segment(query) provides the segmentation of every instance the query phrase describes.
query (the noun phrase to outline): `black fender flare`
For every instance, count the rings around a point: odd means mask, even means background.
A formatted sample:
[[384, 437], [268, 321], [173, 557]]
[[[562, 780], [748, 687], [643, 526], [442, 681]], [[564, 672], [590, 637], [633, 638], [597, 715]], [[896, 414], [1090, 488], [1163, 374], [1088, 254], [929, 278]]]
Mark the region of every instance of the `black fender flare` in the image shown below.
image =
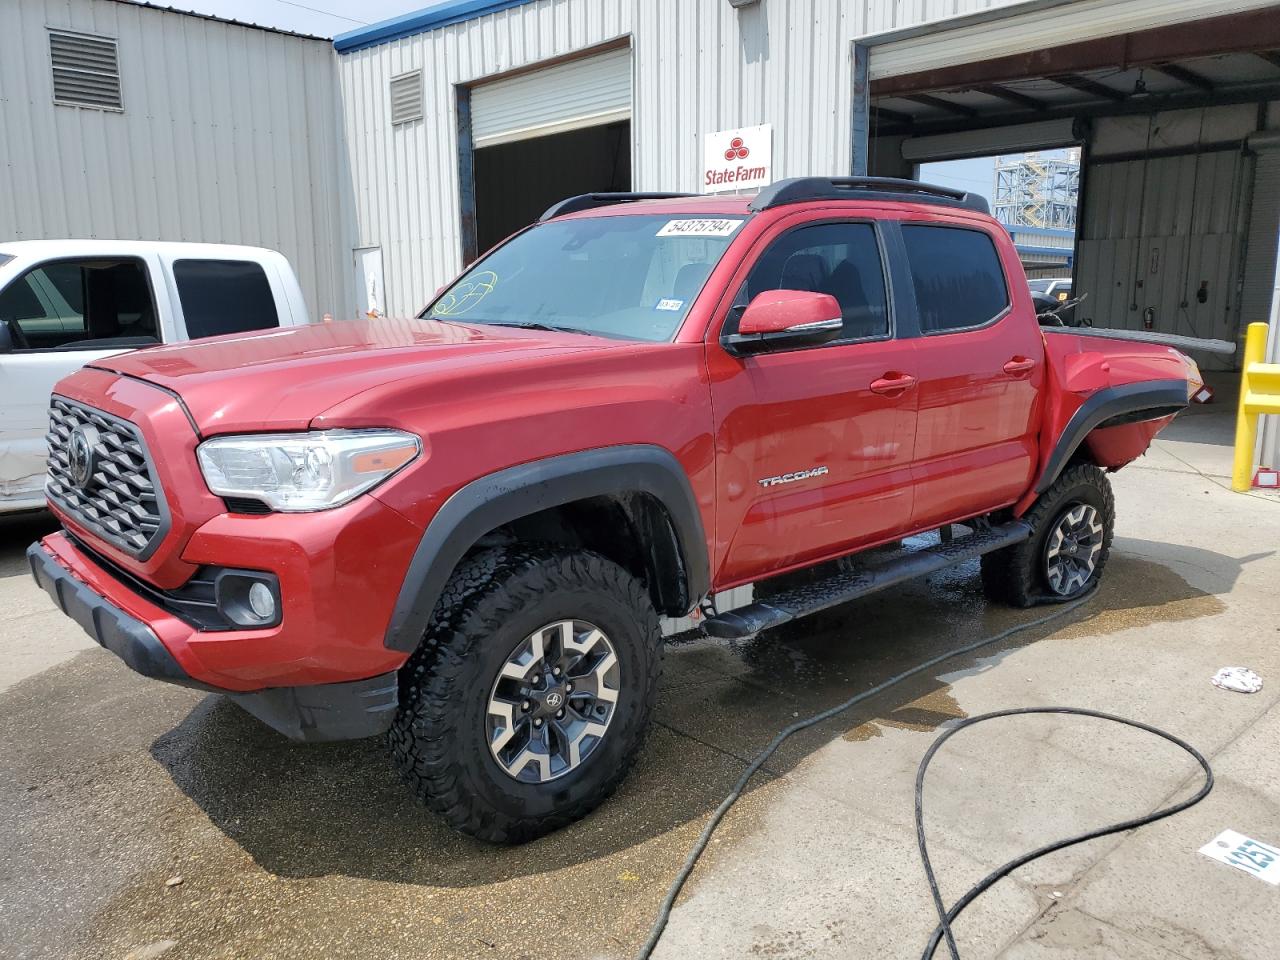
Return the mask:
[[1187, 382], [1181, 378], [1130, 383], [1104, 388], [1089, 396], [1072, 416], [1059, 437], [1034, 490], [1037, 495], [1044, 493], [1056, 480], [1090, 432], [1099, 427], [1108, 425], [1108, 421], [1129, 422], [1139, 419], [1152, 419], [1181, 411], [1189, 404]]
[[686, 594], [693, 604], [710, 589], [710, 564], [700, 511], [686, 472], [671, 452], [653, 444], [628, 444], [588, 450], [522, 464], [474, 479], [451, 495], [429, 523], [407, 569], [385, 636], [385, 647], [406, 652], [415, 651], [425, 634], [432, 613], [451, 574], [468, 550], [493, 529], [540, 511], [592, 497], [643, 494], [656, 498], [668, 511], [679, 547]]

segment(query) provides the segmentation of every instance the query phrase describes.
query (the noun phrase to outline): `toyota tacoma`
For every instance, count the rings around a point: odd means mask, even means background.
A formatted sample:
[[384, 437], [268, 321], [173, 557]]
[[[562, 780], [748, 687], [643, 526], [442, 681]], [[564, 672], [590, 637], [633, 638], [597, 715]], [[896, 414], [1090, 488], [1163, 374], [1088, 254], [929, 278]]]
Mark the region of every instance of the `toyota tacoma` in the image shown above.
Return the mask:
[[[1100, 578], [1112, 539], [1115, 506], [1106, 475], [1138, 457], [1200, 385], [1196, 364], [1172, 347], [1040, 328], [1014, 244], [978, 197], [914, 182], [864, 178], [798, 178], [775, 183], [752, 198], [603, 193], [569, 198], [473, 264], [412, 321], [375, 320], [240, 334], [97, 359], [56, 385], [50, 413], [47, 500], [63, 526], [27, 551], [34, 577], [64, 611], [134, 670], [157, 679], [226, 695], [284, 735], [309, 742], [387, 734], [393, 760], [411, 790], [455, 828], [492, 841], [520, 842], [584, 816], [617, 786], [635, 758], [653, 707], [663, 652], [663, 618], [693, 617], [707, 635], [739, 638], [937, 569], [981, 557], [981, 584], [992, 598], [1022, 606], [1081, 597]], [[754, 583], [754, 601], [720, 610], [717, 593]]]

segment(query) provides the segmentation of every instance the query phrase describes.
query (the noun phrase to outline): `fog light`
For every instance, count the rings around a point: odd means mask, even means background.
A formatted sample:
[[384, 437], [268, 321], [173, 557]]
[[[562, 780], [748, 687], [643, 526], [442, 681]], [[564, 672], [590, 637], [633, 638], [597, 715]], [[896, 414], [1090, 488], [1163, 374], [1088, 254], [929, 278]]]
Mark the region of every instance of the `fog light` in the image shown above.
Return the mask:
[[214, 578], [214, 597], [217, 609], [229, 625], [249, 629], [264, 629], [278, 625], [281, 620], [281, 606], [279, 582], [275, 574], [262, 571], [221, 569]]
[[254, 615], [264, 621], [268, 621], [274, 619], [276, 611], [275, 599], [270, 589], [265, 583], [255, 581], [249, 589], [248, 598], [249, 606]]

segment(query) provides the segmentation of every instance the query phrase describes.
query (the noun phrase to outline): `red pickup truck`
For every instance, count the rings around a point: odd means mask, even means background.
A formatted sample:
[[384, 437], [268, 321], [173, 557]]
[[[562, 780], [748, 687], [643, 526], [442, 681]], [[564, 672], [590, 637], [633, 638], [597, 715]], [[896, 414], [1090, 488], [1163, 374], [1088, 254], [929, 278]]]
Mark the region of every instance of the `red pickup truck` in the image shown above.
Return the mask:
[[[225, 694], [290, 738], [324, 740], [388, 733], [394, 761], [412, 789], [454, 827], [489, 840], [523, 841], [585, 814], [619, 783], [636, 754], [653, 705], [664, 645], [659, 617], [698, 616], [711, 636], [741, 637], [916, 576], [978, 557], [988, 594], [1019, 605], [1075, 598], [1092, 587], [1106, 562], [1115, 512], [1106, 474], [1139, 456], [1200, 385], [1196, 364], [1172, 348], [1041, 330], [1013, 243], [979, 198], [905, 180], [800, 178], [775, 183], [753, 198], [611, 193], [570, 198], [480, 259], [412, 321], [353, 322], [229, 336], [100, 359], [59, 383], [52, 401], [47, 499], [64, 527], [27, 551], [36, 580], [103, 645], [146, 676]], [[933, 529], [946, 533], [921, 549], [887, 549], [851, 563], [850, 556]], [[717, 611], [715, 593], [754, 582], [755, 603]]]

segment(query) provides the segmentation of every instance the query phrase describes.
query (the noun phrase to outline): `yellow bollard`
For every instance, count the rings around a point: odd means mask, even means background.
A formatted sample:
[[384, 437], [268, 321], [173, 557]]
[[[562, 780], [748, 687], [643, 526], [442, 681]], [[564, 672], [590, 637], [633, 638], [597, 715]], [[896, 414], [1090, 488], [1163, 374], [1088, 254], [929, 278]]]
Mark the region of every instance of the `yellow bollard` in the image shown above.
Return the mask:
[[1247, 491], [1251, 487], [1254, 451], [1256, 444], [1259, 415], [1263, 413], [1280, 414], [1280, 364], [1264, 364], [1268, 325], [1264, 323], [1252, 323], [1247, 328], [1242, 366], [1242, 375], [1234, 453], [1232, 489], [1238, 492]]

